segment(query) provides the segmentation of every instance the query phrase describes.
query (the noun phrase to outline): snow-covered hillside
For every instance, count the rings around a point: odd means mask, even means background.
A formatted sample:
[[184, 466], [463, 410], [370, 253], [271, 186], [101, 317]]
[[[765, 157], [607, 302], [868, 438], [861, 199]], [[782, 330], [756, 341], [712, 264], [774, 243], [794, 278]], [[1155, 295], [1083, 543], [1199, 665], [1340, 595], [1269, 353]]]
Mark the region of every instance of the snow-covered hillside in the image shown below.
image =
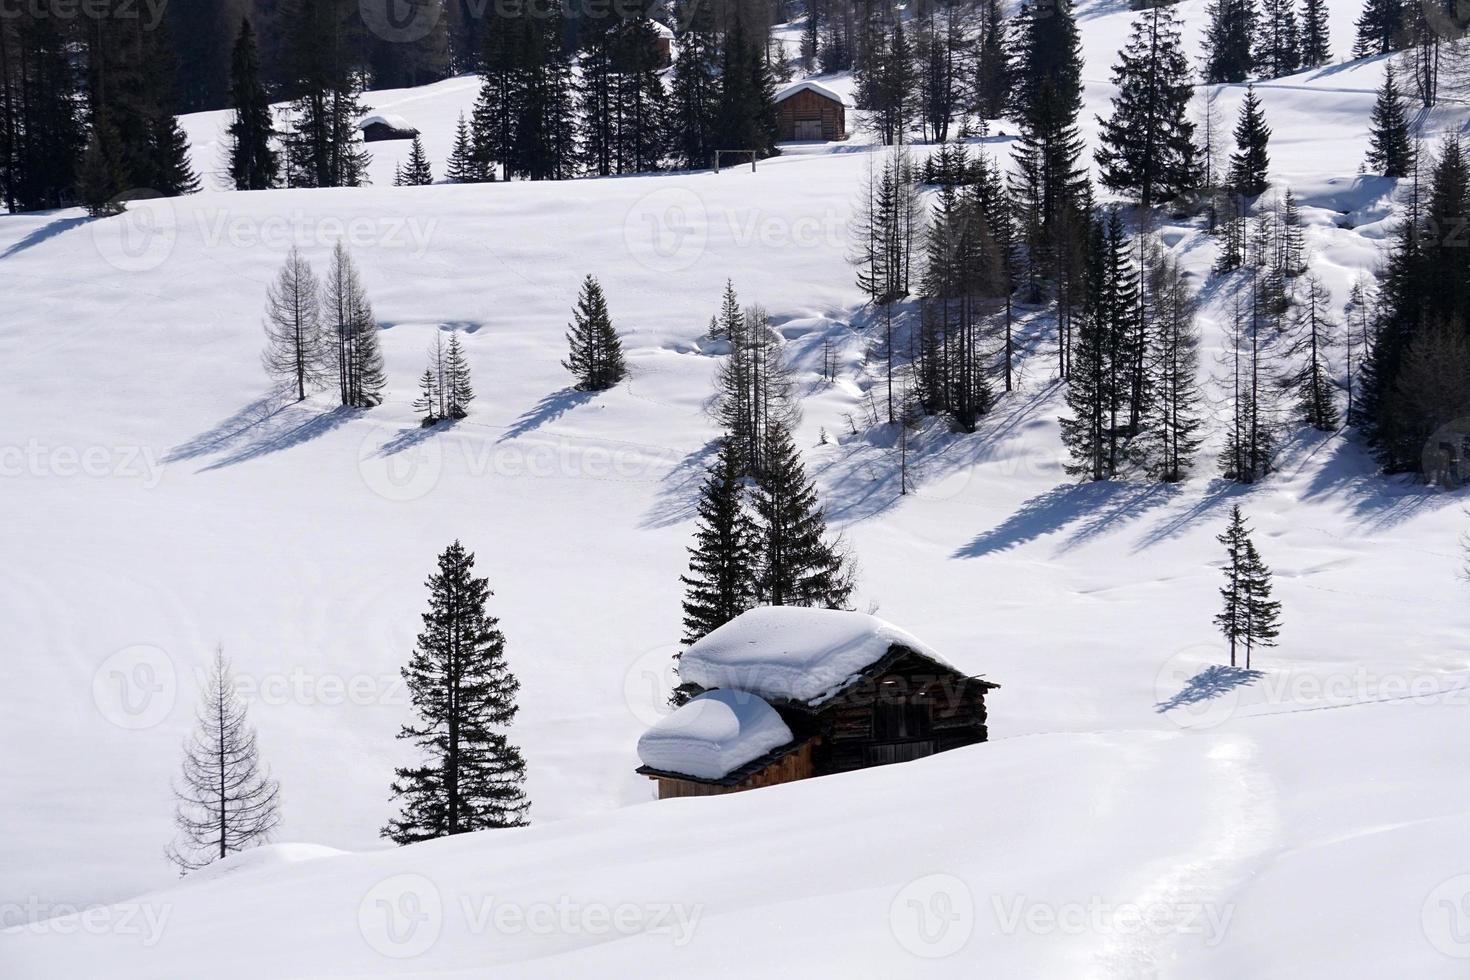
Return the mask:
[[[1052, 352], [1044, 342], [1021, 362], [1020, 383], [970, 437], [925, 431], [914, 493], [900, 497], [895, 455], [876, 437], [849, 434], [866, 385], [861, 299], [845, 256], [854, 197], [877, 149], [863, 141], [802, 147], [750, 169], [564, 182], [391, 188], [404, 144], [374, 144], [370, 188], [204, 193], [94, 221], [75, 211], [0, 217], [0, 447], [6, 520], [0, 615], [8, 647], [0, 728], [0, 926], [0, 975], [11, 977], [546, 976], [1463, 976], [1470, 951], [1469, 606], [1461, 573], [1466, 497], [1379, 476], [1351, 434], [1294, 437], [1282, 472], [1249, 489], [1214, 478], [1218, 432], [1185, 484], [1076, 483], [1063, 472]], [[665, 709], [694, 498], [718, 431], [705, 412], [717, 359], [700, 346], [726, 280], [771, 313], [801, 378], [806, 466], [862, 564], [856, 603], [913, 632], [953, 665], [993, 680], [989, 743], [906, 764], [724, 797], [654, 803], [634, 744]], [[522, 690], [514, 738], [527, 754], [532, 827], [393, 849], [379, 839], [408, 703], [397, 673], [412, 649], [434, 556], [456, 537], [478, 555]], [[1393, 207], [1393, 182], [1357, 176], [1381, 60], [1337, 65], [1257, 86], [1272, 128], [1272, 177], [1302, 202], [1313, 262], [1338, 300], [1377, 260]], [[191, 726], [199, 676], [219, 644], [245, 679], [263, 756], [283, 786], [283, 842], [178, 883], [164, 858], [181, 743]], [[260, 365], [264, 292], [293, 242], [319, 270], [344, 236], [363, 272], [388, 359], [388, 402], [364, 414], [274, 396]], [[1259, 676], [1219, 671], [1217, 535], [1233, 502], [1249, 513], [1285, 610], [1281, 647], [1258, 659]], [[559, 360], [578, 283], [599, 276], [630, 359], [630, 381], [598, 396], [574, 393]], [[446, 429], [421, 431], [410, 403], [432, 337], [458, 328], [479, 392], [470, 417]], [[437, 173], [476, 81], [464, 77], [366, 99], [421, 129]], [[1089, 139], [1131, 14], [1123, 2], [1081, 4]], [[1194, 225], [1162, 230], [1202, 293], [1203, 370], [1218, 375], [1226, 288], [1209, 276], [1215, 245]], [[199, 171], [216, 171], [222, 112], [184, 118]], [[1333, 3], [1334, 50], [1345, 53], [1357, 1]], [[1446, 105], [1425, 122], [1429, 132], [1463, 129], [1464, 107]], [[818, 380], [824, 340], [842, 354], [837, 383]], [[1204, 0], [1180, 4], [1194, 49]], [[985, 147], [1004, 156], [1015, 128], [1001, 125]], [[1242, 88], [1224, 87], [1219, 107], [1232, 120]]]

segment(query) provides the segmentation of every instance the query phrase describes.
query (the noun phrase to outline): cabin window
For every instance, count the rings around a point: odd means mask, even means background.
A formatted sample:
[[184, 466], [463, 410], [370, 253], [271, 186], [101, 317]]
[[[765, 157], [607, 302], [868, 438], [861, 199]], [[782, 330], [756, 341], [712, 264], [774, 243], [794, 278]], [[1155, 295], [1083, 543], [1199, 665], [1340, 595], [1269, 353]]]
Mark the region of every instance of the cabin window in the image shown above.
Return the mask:
[[874, 707], [874, 737], [879, 740], [897, 740], [929, 737], [931, 733], [931, 714], [928, 699], [917, 696], [902, 701], [878, 699]]

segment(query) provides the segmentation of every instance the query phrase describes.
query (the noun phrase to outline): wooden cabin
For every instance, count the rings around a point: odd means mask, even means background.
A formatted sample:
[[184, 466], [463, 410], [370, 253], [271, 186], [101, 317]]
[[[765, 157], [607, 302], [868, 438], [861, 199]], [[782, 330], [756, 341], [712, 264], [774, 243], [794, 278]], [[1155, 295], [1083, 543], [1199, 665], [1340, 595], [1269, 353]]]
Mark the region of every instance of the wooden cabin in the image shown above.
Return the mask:
[[662, 68], [668, 68], [673, 63], [673, 52], [674, 32], [667, 26], [657, 21], [651, 21], [657, 37], [656, 41], [658, 53], [657, 67]]
[[364, 142], [411, 139], [420, 133], [401, 116], [389, 114], [375, 114], [364, 117], [356, 126], [362, 134]]
[[841, 97], [829, 89], [811, 81], [803, 81], [784, 89], [775, 96], [777, 115], [777, 141], [839, 141], [847, 138], [845, 122], [845, 105]]
[[680, 659], [680, 673], [689, 701], [651, 728], [639, 742], [640, 772], [657, 782], [659, 798], [712, 795], [746, 790], [816, 776], [912, 760], [987, 740], [985, 695], [999, 685], [954, 669], [912, 636], [874, 617], [852, 612], [769, 606], [748, 612], [692, 646]]

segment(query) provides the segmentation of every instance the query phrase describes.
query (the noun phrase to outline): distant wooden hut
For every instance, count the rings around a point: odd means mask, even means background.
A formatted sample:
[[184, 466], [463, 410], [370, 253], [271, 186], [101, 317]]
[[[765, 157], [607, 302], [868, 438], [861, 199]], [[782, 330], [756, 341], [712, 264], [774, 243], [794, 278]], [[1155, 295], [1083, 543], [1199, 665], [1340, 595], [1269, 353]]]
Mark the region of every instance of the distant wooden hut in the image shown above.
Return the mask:
[[364, 142], [410, 139], [420, 134], [404, 117], [393, 114], [380, 113], [366, 116], [356, 126], [362, 134]]
[[839, 772], [911, 760], [987, 740], [985, 694], [999, 685], [957, 670], [912, 636], [875, 617], [853, 612], [768, 606], [749, 611], [692, 646], [680, 659], [680, 675], [690, 700], [651, 728], [639, 741], [640, 773], [657, 781], [660, 798], [722, 794]]
[[803, 81], [786, 88], [775, 96], [777, 115], [777, 141], [837, 141], [847, 139], [845, 123], [845, 104], [840, 96], [815, 82]]

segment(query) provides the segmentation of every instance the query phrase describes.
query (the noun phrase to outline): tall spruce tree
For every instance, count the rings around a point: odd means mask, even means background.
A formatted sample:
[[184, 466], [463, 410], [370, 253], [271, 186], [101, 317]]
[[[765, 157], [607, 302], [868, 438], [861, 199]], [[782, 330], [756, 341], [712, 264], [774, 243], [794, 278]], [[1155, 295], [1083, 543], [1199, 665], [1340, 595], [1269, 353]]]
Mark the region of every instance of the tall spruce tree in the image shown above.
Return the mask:
[[1329, 15], [1325, 0], [1305, 0], [1302, 17], [1301, 32], [1301, 65], [1305, 68], [1317, 68], [1327, 64], [1332, 60]]
[[230, 92], [233, 116], [227, 131], [230, 176], [237, 190], [260, 190], [276, 186], [280, 177], [280, 159], [272, 143], [276, 135], [270, 102], [262, 83], [256, 38], [249, 17], [242, 19], [232, 55]]
[[1406, 107], [1396, 84], [1394, 69], [1391, 63], [1385, 65], [1384, 81], [1380, 88], [1370, 119], [1370, 145], [1365, 164], [1373, 172], [1386, 177], [1403, 178], [1412, 172], [1415, 164], [1416, 150], [1410, 127]]
[[1248, 86], [1234, 133], [1237, 151], [1230, 156], [1229, 183], [1235, 193], [1247, 198], [1259, 195], [1268, 187], [1269, 154], [1268, 145], [1271, 132], [1265, 121], [1260, 102], [1252, 86]]
[[268, 287], [265, 327], [267, 346], [262, 361], [269, 374], [295, 388], [298, 401], [305, 399], [308, 389], [320, 386], [326, 380], [327, 342], [322, 332], [319, 285], [310, 265], [293, 246], [275, 282]]
[[1280, 603], [1272, 600], [1271, 572], [1262, 560], [1250, 536], [1251, 530], [1247, 525], [1238, 505], [1233, 505], [1227, 529], [1216, 538], [1226, 549], [1227, 558], [1223, 570], [1228, 583], [1220, 589], [1223, 607], [1213, 620], [1229, 642], [1231, 667], [1237, 666], [1238, 648], [1243, 648], [1243, 666], [1250, 670], [1254, 648], [1275, 646], [1279, 631]]
[[1000, 0], [980, 0], [973, 68], [972, 95], [971, 110], [983, 121], [998, 118], [1004, 114], [1009, 92], [1011, 69], [1007, 47], [1006, 27]]
[[1318, 276], [1312, 275], [1307, 278], [1291, 324], [1291, 334], [1283, 354], [1292, 364], [1282, 379], [1283, 388], [1295, 394], [1299, 418], [1314, 429], [1325, 432], [1335, 430], [1340, 419], [1335, 403], [1335, 388], [1328, 361], [1330, 351], [1339, 345], [1337, 336], [1338, 326], [1331, 312], [1331, 295]]
[[1151, 477], [1172, 484], [1184, 480], [1202, 440], [1201, 394], [1198, 382], [1199, 338], [1195, 320], [1197, 302], [1176, 259], [1156, 243], [1146, 251], [1144, 277], [1144, 321], [1147, 327], [1146, 386], [1149, 396], [1146, 402], [1146, 414], [1138, 440], [1139, 456]]
[[1257, 15], [1255, 0], [1212, 0], [1205, 9], [1209, 20], [1205, 35], [1204, 81], [1210, 84], [1236, 83], [1246, 80], [1255, 69], [1254, 50]]
[[758, 157], [775, 155], [776, 125], [774, 79], [766, 62], [762, 39], [752, 35], [743, 17], [737, 14], [733, 26], [725, 34], [722, 42], [719, 98], [716, 116], [715, 137], [719, 149], [754, 151]]
[[445, 177], [450, 183], [465, 183], [482, 182], [489, 179], [487, 171], [475, 150], [471, 132], [462, 112], [457, 121], [454, 142], [446, 163]]
[[418, 763], [397, 769], [391, 792], [401, 805], [400, 815], [390, 820], [380, 834], [400, 845], [486, 829], [524, 826], [529, 805], [524, 789], [525, 765], [519, 749], [509, 741], [506, 732], [516, 718], [519, 684], [504, 660], [505, 641], [497, 620], [485, 610], [491, 592], [486, 578], [474, 576], [474, 556], [456, 540], [438, 558], [437, 569], [429, 578], [430, 601], [412, 658], [402, 671], [418, 720], [401, 728], [398, 738], [412, 742], [422, 758]]
[[1256, 70], [1268, 78], [1276, 78], [1296, 72], [1301, 65], [1301, 36], [1293, 0], [1261, 0], [1260, 18], [1257, 24], [1253, 59]]
[[687, 14], [679, 19], [680, 26], [676, 36], [676, 55], [672, 76], [672, 141], [674, 153], [685, 167], [692, 169], [710, 166], [714, 152], [718, 149], [720, 113], [720, 60], [713, 5], [696, 0], [688, 5]]
[[1112, 73], [1117, 93], [1113, 98], [1111, 117], [1101, 121], [1100, 144], [1096, 154], [1101, 173], [1101, 183], [1110, 189], [1135, 194], [1144, 209], [1198, 185], [1199, 177], [1193, 125], [1188, 113], [1193, 91], [1188, 62], [1181, 45], [1178, 17], [1173, 7], [1159, 4], [1139, 16], [1133, 23], [1132, 33]]
[[839, 542], [828, 541], [826, 522], [814, 484], [808, 480], [798, 451], [784, 425], [774, 424], [767, 436], [769, 456], [756, 481], [755, 508], [759, 518], [761, 562], [759, 584], [761, 601], [771, 605], [818, 606], [835, 609], [846, 608], [854, 585], [853, 569]]
[[[77, 71], [72, 60], [69, 36], [45, 4], [20, 5], [0, 16], [0, 196], [10, 212], [63, 206], [71, 199], [76, 188], [87, 138]], [[107, 166], [98, 166], [99, 181], [106, 190], [99, 201], [103, 203], [125, 188], [121, 176], [107, 178]]]
[[1405, 42], [1407, 31], [1407, 21], [1404, 0], [1366, 0], [1355, 24], [1354, 58], [1361, 58], [1390, 53], [1401, 48]]
[[578, 391], [604, 391], [614, 386], [624, 378], [626, 371], [620, 339], [611, 321], [604, 293], [596, 278], [589, 274], [582, 284], [567, 335], [569, 355], [562, 365], [576, 377]]
[[447, 417], [454, 419], [464, 418], [468, 413], [468, 406], [475, 396], [471, 383], [468, 359], [459, 341], [457, 332], [451, 332], [449, 341], [444, 353], [444, 374], [441, 384]]
[[680, 580], [684, 587], [682, 644], [688, 646], [757, 604], [760, 539], [758, 529], [747, 509], [745, 484], [741, 474], [741, 455], [738, 441], [728, 434], [719, 441], [717, 455], [704, 484], [696, 512], [698, 522], [689, 552], [689, 570]]
[[425, 186], [433, 183], [432, 169], [425, 152], [420, 136], [416, 134], [412, 139], [409, 157], [401, 172], [400, 180], [402, 185], [409, 186]]
[[193, 871], [230, 855], [268, 842], [279, 822], [279, 784], [260, 765], [255, 731], [248, 721], [246, 705], [238, 693], [230, 664], [221, 650], [216, 653], [201, 696], [194, 733], [185, 745], [181, 782], [174, 786], [176, 836], [166, 853], [183, 874]]
[[286, 138], [287, 179], [292, 187], [334, 187], [357, 186], [364, 182], [370, 154], [361, 147], [356, 122], [367, 110], [359, 97], [363, 81], [357, 62], [361, 39], [356, 4], [348, 0], [288, 0], [283, 12], [287, 49], [284, 60], [285, 90], [292, 100], [289, 112], [291, 129]]

